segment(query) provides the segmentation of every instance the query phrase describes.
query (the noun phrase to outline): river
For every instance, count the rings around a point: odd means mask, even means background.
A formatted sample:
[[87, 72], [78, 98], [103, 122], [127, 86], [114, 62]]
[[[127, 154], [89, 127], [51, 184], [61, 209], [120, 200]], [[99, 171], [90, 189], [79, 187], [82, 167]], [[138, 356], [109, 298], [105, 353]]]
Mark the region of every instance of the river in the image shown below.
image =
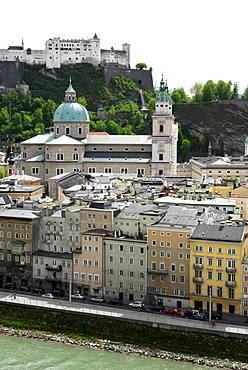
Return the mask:
[[11, 337], [0, 335], [1, 366], [1, 370], [21, 370], [25, 369], [38, 370], [77, 370], [81, 369], [94, 370], [123, 370], [127, 369], [144, 370], [164, 369], [173, 370], [204, 370], [208, 369], [204, 366], [193, 365], [189, 363], [172, 361], [142, 357], [135, 355], [130, 355], [108, 352], [108, 351], [84, 348], [76, 346], [30, 339]]

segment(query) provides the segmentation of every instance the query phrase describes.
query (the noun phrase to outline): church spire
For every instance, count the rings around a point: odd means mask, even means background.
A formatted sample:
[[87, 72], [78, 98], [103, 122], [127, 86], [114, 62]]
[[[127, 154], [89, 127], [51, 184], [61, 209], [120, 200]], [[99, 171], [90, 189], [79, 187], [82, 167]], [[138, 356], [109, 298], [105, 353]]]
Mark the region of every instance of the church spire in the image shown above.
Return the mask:
[[65, 91], [65, 95], [64, 102], [68, 103], [69, 102], [77, 102], [76, 92], [73, 88], [71, 82], [71, 78], [70, 76], [69, 82], [69, 86], [67, 90]]

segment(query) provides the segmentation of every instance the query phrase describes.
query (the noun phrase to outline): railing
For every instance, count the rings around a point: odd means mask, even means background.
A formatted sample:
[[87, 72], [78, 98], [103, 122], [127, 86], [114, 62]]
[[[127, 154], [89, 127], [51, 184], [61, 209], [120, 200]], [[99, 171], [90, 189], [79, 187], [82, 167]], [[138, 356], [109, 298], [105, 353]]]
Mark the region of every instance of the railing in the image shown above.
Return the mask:
[[203, 264], [193, 264], [193, 268], [196, 269], [203, 269]]
[[229, 287], [236, 287], [236, 282], [234, 281], [226, 281], [226, 286]]
[[235, 273], [237, 271], [236, 267], [226, 267], [226, 272], [230, 272], [231, 274], [231, 272]]
[[203, 283], [203, 278], [201, 277], [193, 277], [193, 282], [198, 283]]

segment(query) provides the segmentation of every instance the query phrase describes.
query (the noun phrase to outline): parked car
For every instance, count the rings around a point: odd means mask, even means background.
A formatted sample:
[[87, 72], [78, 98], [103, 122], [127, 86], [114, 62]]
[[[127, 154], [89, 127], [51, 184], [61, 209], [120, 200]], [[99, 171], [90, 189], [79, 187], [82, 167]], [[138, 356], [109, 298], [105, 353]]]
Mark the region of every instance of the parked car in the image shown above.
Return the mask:
[[130, 302], [128, 306], [130, 307], [128, 308], [142, 308], [144, 306], [144, 302], [140, 301], [133, 301], [135, 302]]
[[164, 311], [164, 307], [160, 305], [155, 305], [157, 306], [153, 306], [152, 309], [151, 307], [152, 311], [163, 312]]
[[47, 298], [51, 299], [55, 298], [53, 294], [51, 293], [46, 293], [42, 295], [43, 298]]
[[33, 293], [38, 294], [45, 294], [45, 290], [42, 288], [34, 288], [32, 291]]
[[52, 289], [52, 293], [51, 291], [52, 295], [54, 295], [56, 297], [63, 297], [64, 295], [64, 291], [59, 289], [54, 289], [53, 291]]
[[31, 290], [32, 289], [28, 286], [20, 286], [19, 289], [19, 291], [30, 292]]
[[[221, 320], [222, 318], [222, 313], [217, 311], [215, 312], [216, 311], [212, 311], [211, 314], [211, 319], [214, 320]], [[204, 314], [206, 319], [209, 319], [209, 314], [208, 312]]]
[[206, 320], [206, 316], [203, 314], [195, 314], [197, 315], [193, 315], [191, 318], [194, 320], [206, 321], [204, 320]]
[[82, 300], [86, 298], [82, 295], [78, 293], [76, 294], [71, 295], [71, 298], [79, 300]]
[[99, 303], [104, 303], [105, 301], [106, 300], [102, 297], [93, 297], [89, 300], [92, 302]]
[[17, 283], [7, 283], [3, 285], [3, 288], [6, 289], [16, 290], [17, 289], [16, 284]]
[[112, 299], [108, 301], [108, 304], [117, 305], [121, 305], [122, 304], [122, 300], [118, 299]]
[[178, 309], [176, 308], [165, 308], [164, 311], [164, 313], [174, 315], [177, 313]]
[[152, 313], [152, 311], [153, 313], [152, 308], [143, 306], [144, 307], [138, 308], [139, 313], [140, 312]]
[[200, 313], [200, 312], [199, 310], [191, 309], [187, 309], [184, 313], [184, 317], [187, 318], [192, 318], [192, 316], [197, 315], [201, 314]]

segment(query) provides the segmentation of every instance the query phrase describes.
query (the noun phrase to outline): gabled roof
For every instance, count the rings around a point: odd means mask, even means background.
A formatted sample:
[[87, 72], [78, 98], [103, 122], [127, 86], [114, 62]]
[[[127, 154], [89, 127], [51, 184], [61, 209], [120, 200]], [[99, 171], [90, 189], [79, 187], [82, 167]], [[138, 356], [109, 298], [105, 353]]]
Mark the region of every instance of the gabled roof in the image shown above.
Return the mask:
[[120, 212], [116, 218], [136, 219], [138, 219], [140, 218], [140, 213], [146, 212], [159, 209], [158, 208], [158, 206], [153, 204], [146, 204], [133, 202], [133, 203], [126, 207]]
[[244, 234], [246, 229], [246, 226], [235, 226], [215, 225], [211, 225], [199, 224], [195, 229], [192, 234], [190, 238], [190, 239], [209, 240], [215, 241], [232, 242], [242, 242], [244, 238]]
[[59, 136], [61, 137], [56, 138], [50, 142], [46, 143], [49, 145], [63, 145], [68, 144], [79, 145], [83, 145], [79, 141], [71, 137], [66, 135]]
[[182, 206], [170, 206], [164, 217], [163, 217], [159, 223], [161, 226], [165, 224], [170, 225], [174, 225], [174, 226], [178, 225], [188, 227], [186, 226], [190, 226], [192, 227], [197, 225], [199, 220], [203, 219], [204, 217], [203, 213], [198, 211], [198, 208], [186, 208]]
[[37, 135], [29, 139], [22, 142], [22, 144], [44, 144], [54, 139], [54, 135], [52, 134], [39, 134], [41, 135]]
[[39, 155], [26, 160], [28, 162], [40, 162], [44, 161], [44, 154], [41, 154]]

